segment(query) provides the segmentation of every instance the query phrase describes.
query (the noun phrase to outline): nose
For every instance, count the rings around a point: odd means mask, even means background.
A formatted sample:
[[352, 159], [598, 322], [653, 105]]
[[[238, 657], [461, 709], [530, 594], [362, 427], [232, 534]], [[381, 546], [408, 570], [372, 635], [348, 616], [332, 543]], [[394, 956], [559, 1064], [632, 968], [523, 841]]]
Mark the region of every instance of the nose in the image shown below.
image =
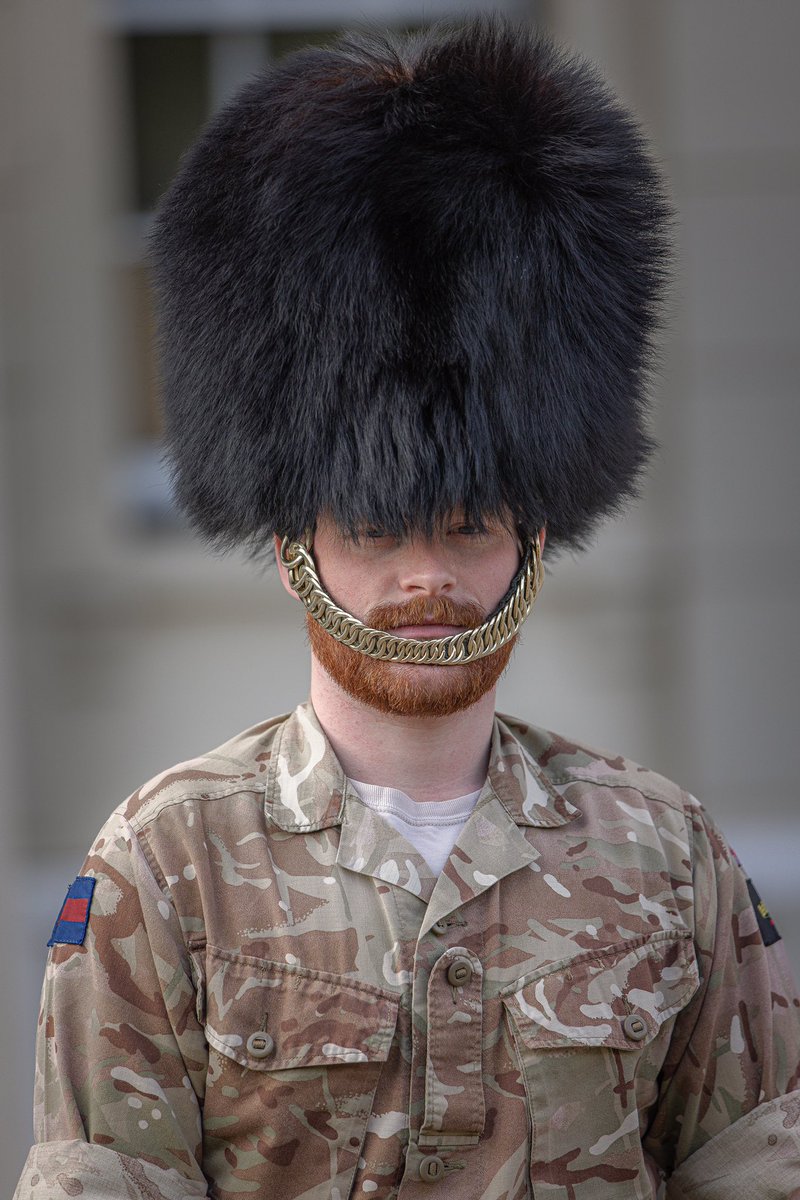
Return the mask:
[[404, 592], [416, 595], [422, 594], [431, 596], [446, 595], [454, 589], [457, 581], [455, 573], [446, 550], [440, 543], [424, 541], [413, 541], [408, 543], [399, 572], [399, 584]]

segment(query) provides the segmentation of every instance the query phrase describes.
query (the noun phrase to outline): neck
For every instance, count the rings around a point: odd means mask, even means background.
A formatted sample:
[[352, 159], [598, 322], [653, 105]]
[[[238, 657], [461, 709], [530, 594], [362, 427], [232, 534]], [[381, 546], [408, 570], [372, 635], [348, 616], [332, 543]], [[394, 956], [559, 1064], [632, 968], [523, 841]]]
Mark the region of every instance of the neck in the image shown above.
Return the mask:
[[477, 790], [483, 786], [488, 766], [496, 689], [492, 688], [472, 707], [445, 717], [405, 717], [381, 712], [353, 698], [343, 691], [312, 656], [312, 673], [310, 697], [316, 715], [346, 775], [362, 782], [400, 789], [419, 802], [446, 800]]

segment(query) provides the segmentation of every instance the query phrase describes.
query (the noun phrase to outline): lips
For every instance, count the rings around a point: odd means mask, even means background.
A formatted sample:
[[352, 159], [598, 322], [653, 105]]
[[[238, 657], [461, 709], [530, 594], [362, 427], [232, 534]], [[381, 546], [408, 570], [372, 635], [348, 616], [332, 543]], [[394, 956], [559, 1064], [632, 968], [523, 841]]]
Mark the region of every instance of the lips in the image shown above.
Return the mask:
[[378, 605], [368, 610], [364, 619], [366, 624], [376, 629], [392, 633], [399, 637], [417, 640], [427, 640], [451, 637], [479, 626], [486, 616], [485, 610], [476, 603], [454, 601], [447, 597], [420, 596], [402, 603]]
[[390, 631], [399, 637], [419, 639], [431, 639], [452, 636], [464, 631], [464, 626], [458, 626], [427, 624], [419, 625], [399, 626], [394, 628]]

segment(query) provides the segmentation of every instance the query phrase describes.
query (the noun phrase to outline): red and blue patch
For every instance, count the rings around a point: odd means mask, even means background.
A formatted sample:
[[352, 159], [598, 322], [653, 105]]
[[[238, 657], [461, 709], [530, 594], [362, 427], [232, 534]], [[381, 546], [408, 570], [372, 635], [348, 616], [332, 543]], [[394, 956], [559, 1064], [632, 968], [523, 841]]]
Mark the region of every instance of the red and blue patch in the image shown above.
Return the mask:
[[81, 945], [84, 941], [89, 918], [92, 897], [96, 882], [95, 878], [78, 876], [69, 887], [47, 946], [59, 944]]

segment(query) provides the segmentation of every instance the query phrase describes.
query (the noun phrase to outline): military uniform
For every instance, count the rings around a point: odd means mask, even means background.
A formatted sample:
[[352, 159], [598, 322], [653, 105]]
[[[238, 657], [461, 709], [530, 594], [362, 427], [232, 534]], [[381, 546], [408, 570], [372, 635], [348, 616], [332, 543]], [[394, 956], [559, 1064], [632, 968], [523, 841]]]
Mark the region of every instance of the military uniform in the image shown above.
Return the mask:
[[622, 758], [607, 757], [506, 717], [495, 718], [486, 786], [438, 879], [413, 847], [354, 795], [309, 704], [156, 777], [112, 814], [88, 855], [81, 875], [96, 879], [84, 942], [51, 949], [39, 1028], [36, 1139], [16, 1195], [21, 1200], [81, 1195], [86, 1200], [189, 1196], [401, 1200], [433, 1195], [469, 1200], [644, 1200], [663, 1193], [671, 1200], [781, 1200], [800, 1193], [800, 1010], [779, 939], [766, 946], [745, 876], [699, 804], [672, 783]]

